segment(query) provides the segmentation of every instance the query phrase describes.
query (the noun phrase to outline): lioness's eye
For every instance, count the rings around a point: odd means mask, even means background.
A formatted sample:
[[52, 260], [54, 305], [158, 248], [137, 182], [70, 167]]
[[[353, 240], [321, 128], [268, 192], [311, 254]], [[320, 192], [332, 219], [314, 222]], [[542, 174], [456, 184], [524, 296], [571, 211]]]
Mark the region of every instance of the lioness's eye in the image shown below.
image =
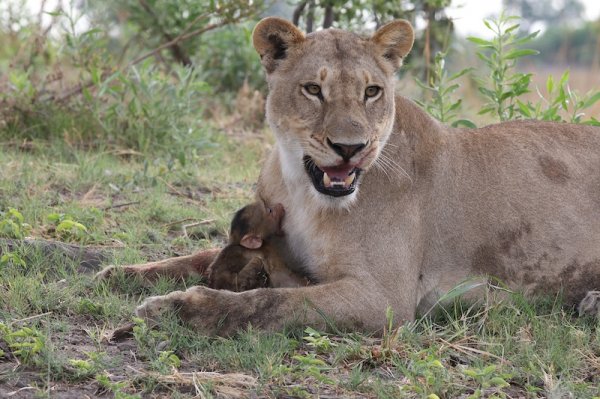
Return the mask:
[[321, 92], [321, 87], [315, 84], [308, 84], [304, 86], [305, 90], [310, 94], [315, 96], [319, 96]]
[[378, 95], [381, 89], [380, 87], [376, 86], [370, 86], [365, 89], [365, 96], [368, 98], [374, 97]]

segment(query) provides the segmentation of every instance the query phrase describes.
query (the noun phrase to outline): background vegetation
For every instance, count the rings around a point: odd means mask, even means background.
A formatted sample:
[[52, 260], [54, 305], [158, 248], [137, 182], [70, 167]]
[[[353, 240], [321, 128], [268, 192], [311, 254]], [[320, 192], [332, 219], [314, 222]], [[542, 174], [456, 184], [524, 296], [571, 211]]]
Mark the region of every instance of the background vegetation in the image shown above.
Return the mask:
[[600, 119], [600, 21], [583, 21], [581, 4], [575, 0], [552, 1], [504, 0], [505, 14], [483, 22], [490, 35], [470, 38], [455, 36], [455, 23], [447, 15], [451, 0], [309, 0], [288, 2], [188, 0], [30, 1], [0, 1], [0, 237], [4, 243], [0, 260], [0, 397], [242, 397], [246, 396], [297, 397], [327, 396], [436, 398], [600, 397], [600, 336], [597, 321], [577, 318], [558, 296], [530, 302], [515, 294], [510, 302], [489, 301], [476, 309], [457, 302], [436, 318], [429, 315], [396, 331], [388, 327], [382, 339], [344, 332], [328, 334], [310, 329], [268, 335], [251, 330], [229, 340], [199, 337], [173, 320], [153, 331], [137, 320], [133, 339], [111, 344], [105, 336], [121, 323], [130, 321], [133, 308], [144, 297], [197, 283], [161, 280], [151, 287], [119, 276], [112, 284], [92, 282], [93, 267], [19, 242], [26, 237], [57, 240], [101, 251], [110, 263], [121, 264], [160, 259], [222, 244], [232, 212], [250, 199], [261, 161], [273, 141], [263, 122], [265, 86], [257, 57], [250, 44], [251, 28], [262, 15], [284, 15], [308, 31], [333, 26], [367, 33], [393, 18], [407, 18], [417, 27], [417, 43], [402, 73], [398, 91], [417, 100], [431, 115], [450, 125], [472, 127], [503, 120], [528, 118], [594, 124]]

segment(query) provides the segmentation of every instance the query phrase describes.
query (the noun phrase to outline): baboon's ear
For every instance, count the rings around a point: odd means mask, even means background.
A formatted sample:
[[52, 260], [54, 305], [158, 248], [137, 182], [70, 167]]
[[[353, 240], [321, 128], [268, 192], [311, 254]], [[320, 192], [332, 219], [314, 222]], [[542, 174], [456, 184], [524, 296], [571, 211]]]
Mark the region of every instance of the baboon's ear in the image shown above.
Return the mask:
[[259, 249], [262, 245], [263, 242], [261, 237], [260, 237], [256, 235], [249, 234], [245, 234], [242, 238], [239, 244], [248, 249]]
[[403, 58], [408, 54], [412, 47], [414, 40], [414, 33], [410, 23], [405, 20], [395, 20], [385, 25], [376, 31], [371, 40], [377, 47], [381, 56], [388, 60], [392, 65], [394, 69], [398, 69], [402, 64]]
[[288, 49], [304, 41], [304, 34], [295, 26], [287, 20], [275, 17], [269, 17], [260, 21], [255, 27], [252, 35], [254, 47], [260, 56], [262, 64], [268, 74], [272, 72], [276, 69], [279, 60], [286, 58]]

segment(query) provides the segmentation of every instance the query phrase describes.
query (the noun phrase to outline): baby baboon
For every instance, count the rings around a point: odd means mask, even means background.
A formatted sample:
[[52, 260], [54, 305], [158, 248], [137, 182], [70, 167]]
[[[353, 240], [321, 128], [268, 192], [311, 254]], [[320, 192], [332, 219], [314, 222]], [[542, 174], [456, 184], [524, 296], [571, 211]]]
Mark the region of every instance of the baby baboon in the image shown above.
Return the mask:
[[231, 223], [229, 239], [229, 243], [219, 254], [208, 269], [209, 277], [209, 287], [217, 289], [226, 289], [238, 292], [263, 287], [295, 287], [307, 285], [309, 280], [297, 274], [288, 268], [283, 259], [282, 253], [284, 245], [282, 238], [283, 234], [281, 227], [285, 212], [283, 207], [280, 203], [270, 207], [261, 200], [244, 207], [237, 211]]

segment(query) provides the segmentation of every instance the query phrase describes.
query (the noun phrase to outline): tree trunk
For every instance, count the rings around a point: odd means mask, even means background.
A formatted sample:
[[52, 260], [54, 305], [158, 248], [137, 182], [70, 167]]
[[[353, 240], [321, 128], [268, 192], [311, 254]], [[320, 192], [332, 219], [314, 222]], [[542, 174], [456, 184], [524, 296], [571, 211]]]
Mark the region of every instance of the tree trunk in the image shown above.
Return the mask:
[[334, 19], [334, 12], [332, 4], [328, 4], [325, 9], [325, 12], [323, 24], [323, 29], [325, 29], [329, 28], [333, 25]]
[[308, 1], [309, 0], [305, 0], [303, 1], [297, 5], [293, 12], [292, 21], [295, 26], [299, 26], [299, 21], [301, 16], [304, 11], [305, 8]]
[[314, 0], [310, 0], [309, 2], [309, 6], [307, 15], [306, 20], [306, 32], [310, 34], [313, 30], [314, 20], [314, 14], [315, 4]]

